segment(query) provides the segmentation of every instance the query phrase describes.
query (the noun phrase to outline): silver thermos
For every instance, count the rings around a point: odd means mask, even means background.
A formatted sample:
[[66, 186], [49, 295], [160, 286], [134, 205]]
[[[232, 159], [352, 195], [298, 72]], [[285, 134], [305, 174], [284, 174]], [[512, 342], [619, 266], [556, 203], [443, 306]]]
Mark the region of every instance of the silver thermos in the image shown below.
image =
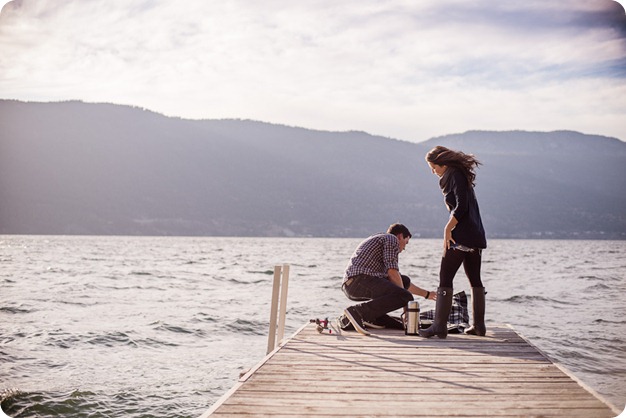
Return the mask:
[[405, 324], [405, 335], [419, 335], [420, 311], [419, 305], [418, 301], [413, 300], [408, 302], [407, 307], [406, 317]]

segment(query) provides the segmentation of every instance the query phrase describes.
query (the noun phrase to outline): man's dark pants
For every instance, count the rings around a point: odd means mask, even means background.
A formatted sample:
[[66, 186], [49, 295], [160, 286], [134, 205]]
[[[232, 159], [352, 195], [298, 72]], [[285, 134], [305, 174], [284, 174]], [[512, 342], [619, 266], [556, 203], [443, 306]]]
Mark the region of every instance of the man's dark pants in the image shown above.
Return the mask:
[[386, 278], [375, 277], [364, 274], [350, 277], [342, 287], [343, 292], [350, 300], [357, 301], [368, 301], [363, 303], [356, 305], [358, 311], [362, 316], [364, 321], [371, 322], [385, 314], [406, 306], [409, 301], [413, 300], [413, 295], [406, 289], [410, 286], [410, 281], [409, 277], [402, 275], [403, 284], [404, 288], [401, 288]]

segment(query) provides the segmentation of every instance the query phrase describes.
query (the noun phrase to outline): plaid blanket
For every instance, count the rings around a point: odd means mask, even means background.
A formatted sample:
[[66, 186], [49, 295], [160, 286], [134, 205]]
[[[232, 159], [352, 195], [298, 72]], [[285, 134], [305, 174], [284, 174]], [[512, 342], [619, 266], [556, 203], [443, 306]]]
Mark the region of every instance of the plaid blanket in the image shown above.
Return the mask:
[[[450, 315], [448, 319], [448, 332], [455, 333], [463, 333], [464, 330], [469, 327], [468, 300], [465, 291], [462, 291], [453, 295], [452, 307]], [[433, 321], [435, 310], [428, 310], [430, 311], [420, 312], [420, 321]]]

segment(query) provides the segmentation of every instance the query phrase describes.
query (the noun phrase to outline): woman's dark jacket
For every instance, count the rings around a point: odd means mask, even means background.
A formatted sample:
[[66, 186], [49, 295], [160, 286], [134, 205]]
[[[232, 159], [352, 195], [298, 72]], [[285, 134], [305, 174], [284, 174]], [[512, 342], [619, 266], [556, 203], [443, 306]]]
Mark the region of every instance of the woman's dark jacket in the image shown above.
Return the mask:
[[487, 248], [485, 232], [483, 227], [478, 204], [473, 188], [469, 183], [467, 178], [461, 170], [448, 166], [444, 174], [440, 180], [440, 186], [444, 195], [444, 199], [450, 213], [457, 219], [458, 223], [452, 232], [452, 237], [456, 243], [473, 248]]

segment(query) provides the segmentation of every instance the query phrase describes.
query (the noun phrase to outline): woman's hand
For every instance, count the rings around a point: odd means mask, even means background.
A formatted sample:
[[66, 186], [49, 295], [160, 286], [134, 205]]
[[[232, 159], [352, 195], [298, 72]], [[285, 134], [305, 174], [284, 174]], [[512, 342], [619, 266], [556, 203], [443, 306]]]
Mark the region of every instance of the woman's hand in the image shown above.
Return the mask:
[[451, 244], [452, 243], [456, 243], [454, 239], [452, 237], [452, 231], [458, 223], [457, 219], [453, 216], [450, 216], [449, 220], [446, 225], [444, 229], [444, 253], [450, 248]]

